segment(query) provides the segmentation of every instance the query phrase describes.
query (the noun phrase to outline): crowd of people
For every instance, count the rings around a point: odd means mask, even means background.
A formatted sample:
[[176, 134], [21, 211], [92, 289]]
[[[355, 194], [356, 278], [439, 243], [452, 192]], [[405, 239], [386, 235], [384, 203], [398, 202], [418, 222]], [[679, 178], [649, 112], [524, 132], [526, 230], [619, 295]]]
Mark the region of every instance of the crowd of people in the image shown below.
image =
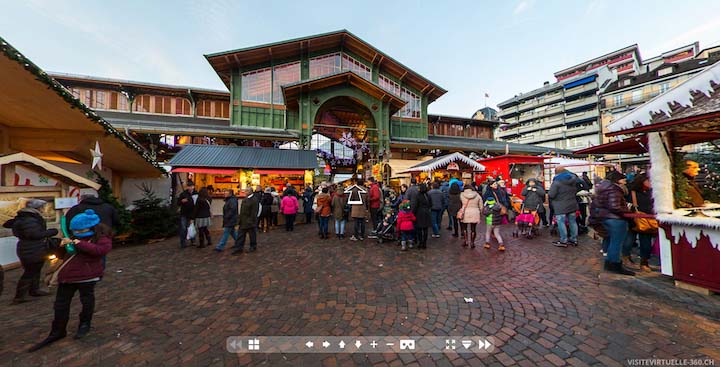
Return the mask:
[[[278, 228], [280, 213], [284, 219], [285, 231], [294, 232], [297, 215], [302, 213], [306, 225], [316, 221], [319, 239], [328, 239], [332, 228], [337, 239], [344, 240], [349, 221], [353, 225], [350, 241], [387, 238], [396, 239], [400, 251], [428, 248], [428, 238], [441, 238], [443, 218], [447, 215], [447, 228], [451, 237], [462, 237], [461, 247], [475, 249], [480, 223], [485, 225], [483, 248], [506, 251], [501, 227], [511, 223], [528, 228], [551, 227], [556, 229], [560, 238], [552, 244], [562, 248], [578, 246], [578, 236], [589, 226], [601, 237], [605, 270], [625, 275], [636, 275], [627, 268], [636, 264], [631, 255], [634, 246], [639, 244], [640, 270], [651, 271], [649, 261], [657, 228], [639, 228], [626, 214], [634, 211], [650, 214], [654, 212], [650, 180], [645, 172], [637, 172], [629, 183], [627, 176], [617, 171], [608, 172], [605, 179], [590, 180], [586, 173], [578, 176], [559, 165], [547, 193], [540, 179], [529, 178], [521, 194], [525, 198], [519, 209], [515, 206], [502, 178], [489, 177], [480, 186], [471, 180], [426, 181], [418, 183], [414, 178], [396, 192], [370, 178], [367, 185], [362, 179], [346, 186], [324, 183], [315, 188], [308, 186], [300, 193], [289, 183], [280, 194], [275, 188], [247, 187], [241, 204], [232, 189], [225, 191], [222, 220], [223, 233], [213, 250], [222, 252], [231, 236], [234, 240], [233, 255], [245, 252], [245, 240], [249, 238], [249, 252], [257, 251], [257, 235]], [[69, 232], [66, 238], [57, 238], [57, 229], [48, 228], [41, 212], [46, 203], [42, 200], [30, 199], [14, 218], [3, 224], [18, 238], [17, 253], [24, 271], [18, 282], [13, 304], [24, 303], [33, 298], [50, 295], [41, 288], [41, 270], [49, 255], [54, 254], [64, 262], [44, 283], [58, 285], [54, 306], [55, 314], [48, 337], [30, 349], [34, 351], [65, 337], [71, 301], [75, 293], [79, 292], [82, 306], [76, 339], [88, 334], [95, 304], [94, 287], [101, 280], [105, 267], [105, 256], [112, 248], [112, 228], [120, 223], [114, 207], [89, 194], [66, 214]], [[210, 230], [212, 224], [211, 197], [205, 187], [198, 191], [190, 180], [177, 199], [180, 215], [179, 232], [180, 248], [197, 243], [200, 248], [212, 245]]]
[[[221, 253], [231, 236], [235, 242], [232, 254], [245, 253], [245, 240], [249, 238], [249, 252], [257, 251], [257, 233], [265, 233], [279, 227], [279, 215], [283, 215], [285, 231], [293, 232], [299, 215], [303, 223], [310, 224], [316, 221], [319, 239], [328, 239], [332, 232], [337, 239], [347, 239], [354, 242], [387, 237], [400, 240], [398, 244], [401, 251], [412, 249], [426, 249], [430, 238], [441, 238], [442, 224], [447, 215], [447, 228], [451, 236], [462, 237], [462, 247], [476, 248], [478, 225], [483, 221], [486, 225], [483, 247], [490, 249], [495, 242], [499, 251], [506, 251], [499, 226], [511, 223], [509, 218], [510, 198], [503, 180], [489, 180], [479, 186], [470, 180], [426, 181], [418, 183], [416, 179], [412, 179], [410, 185], [402, 185], [397, 192], [371, 178], [367, 181], [357, 180], [345, 186], [325, 182], [316, 187], [308, 186], [301, 193], [289, 184], [281, 194], [273, 187], [248, 187], [240, 204], [232, 189], [225, 190], [222, 221], [223, 233], [214, 250]], [[212, 244], [208, 228], [212, 225], [210, 211], [212, 200], [204, 187], [197, 193], [192, 181], [188, 181], [178, 198], [180, 217], [179, 229], [180, 249], [189, 245], [201, 248]], [[188, 230], [195, 232], [188, 236]]]

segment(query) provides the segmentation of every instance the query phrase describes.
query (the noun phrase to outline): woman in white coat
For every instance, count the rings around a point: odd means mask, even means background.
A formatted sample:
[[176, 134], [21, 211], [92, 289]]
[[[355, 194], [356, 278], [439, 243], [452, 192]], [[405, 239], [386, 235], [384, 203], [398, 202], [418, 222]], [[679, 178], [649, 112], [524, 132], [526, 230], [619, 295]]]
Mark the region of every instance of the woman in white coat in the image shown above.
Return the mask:
[[464, 183], [464, 190], [460, 196], [462, 204], [460, 211], [462, 214], [461, 222], [464, 229], [463, 234], [463, 247], [475, 248], [475, 243], [477, 232], [477, 226], [480, 221], [483, 204], [481, 195], [474, 190], [469, 180]]

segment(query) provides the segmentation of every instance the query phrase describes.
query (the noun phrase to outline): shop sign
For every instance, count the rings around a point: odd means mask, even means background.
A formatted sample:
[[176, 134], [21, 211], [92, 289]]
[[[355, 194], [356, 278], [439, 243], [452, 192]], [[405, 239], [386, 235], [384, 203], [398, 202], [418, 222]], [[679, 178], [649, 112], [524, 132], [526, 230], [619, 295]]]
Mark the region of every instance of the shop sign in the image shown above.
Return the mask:
[[459, 165], [455, 162], [451, 162], [447, 167], [446, 170], [452, 170], [459, 171], [460, 169]]
[[464, 172], [466, 173], [462, 173], [462, 177], [463, 179], [467, 179], [472, 178], [472, 174], [470, 173]]

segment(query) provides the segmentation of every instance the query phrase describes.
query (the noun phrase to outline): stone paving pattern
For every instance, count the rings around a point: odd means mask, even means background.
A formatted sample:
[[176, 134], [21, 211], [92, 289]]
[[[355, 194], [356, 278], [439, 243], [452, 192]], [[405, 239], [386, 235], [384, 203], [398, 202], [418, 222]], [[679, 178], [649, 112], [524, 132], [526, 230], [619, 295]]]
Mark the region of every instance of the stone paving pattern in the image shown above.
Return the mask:
[[[578, 248], [554, 248], [547, 232], [533, 240], [510, 238], [511, 227], [504, 228], [509, 251], [465, 249], [444, 229], [441, 239], [430, 239], [428, 250], [401, 253], [395, 245], [318, 239], [316, 225], [299, 225], [290, 235], [281, 228], [259, 236], [259, 252], [232, 257], [229, 250], [217, 255], [211, 248], [178, 250], [176, 238], [150, 245], [118, 248], [109, 255], [106, 277], [96, 286], [97, 306], [91, 335], [79, 342], [69, 337], [32, 355], [23, 351], [46, 336], [51, 322], [53, 296], [15, 307], [9, 304], [20, 270], [6, 272], [6, 290], [0, 299], [0, 365], [25, 366], [57, 365], [158, 366], [220, 366], [251, 365], [274, 366], [563, 366], [626, 366], [626, 358], [713, 358], [720, 366], [720, 296], [705, 296], [674, 288], [671, 280], [656, 273], [632, 278], [602, 273], [598, 242], [584, 236]], [[491, 355], [459, 354], [229, 354], [225, 349], [225, 338], [232, 335], [467, 335], [491, 335], [501, 342]], [[74, 334], [80, 302], [76, 295], [68, 331]], [[463, 297], [474, 297], [474, 303], [465, 303]]]

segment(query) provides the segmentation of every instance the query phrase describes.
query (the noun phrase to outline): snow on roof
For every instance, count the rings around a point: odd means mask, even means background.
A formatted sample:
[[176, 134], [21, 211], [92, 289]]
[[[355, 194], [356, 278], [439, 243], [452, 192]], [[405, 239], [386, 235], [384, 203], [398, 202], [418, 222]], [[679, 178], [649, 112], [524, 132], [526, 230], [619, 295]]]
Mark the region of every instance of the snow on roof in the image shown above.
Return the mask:
[[651, 125], [654, 115], [663, 114], [669, 118], [672, 118], [673, 107], [678, 105], [686, 107], [692, 107], [694, 98], [692, 94], [702, 93], [708, 98], [712, 98], [713, 94], [717, 94], [713, 85], [720, 85], [720, 62], [710, 67], [664, 93], [657, 96], [608, 125], [607, 130], [610, 132], [616, 132], [629, 129], [640, 126]]

